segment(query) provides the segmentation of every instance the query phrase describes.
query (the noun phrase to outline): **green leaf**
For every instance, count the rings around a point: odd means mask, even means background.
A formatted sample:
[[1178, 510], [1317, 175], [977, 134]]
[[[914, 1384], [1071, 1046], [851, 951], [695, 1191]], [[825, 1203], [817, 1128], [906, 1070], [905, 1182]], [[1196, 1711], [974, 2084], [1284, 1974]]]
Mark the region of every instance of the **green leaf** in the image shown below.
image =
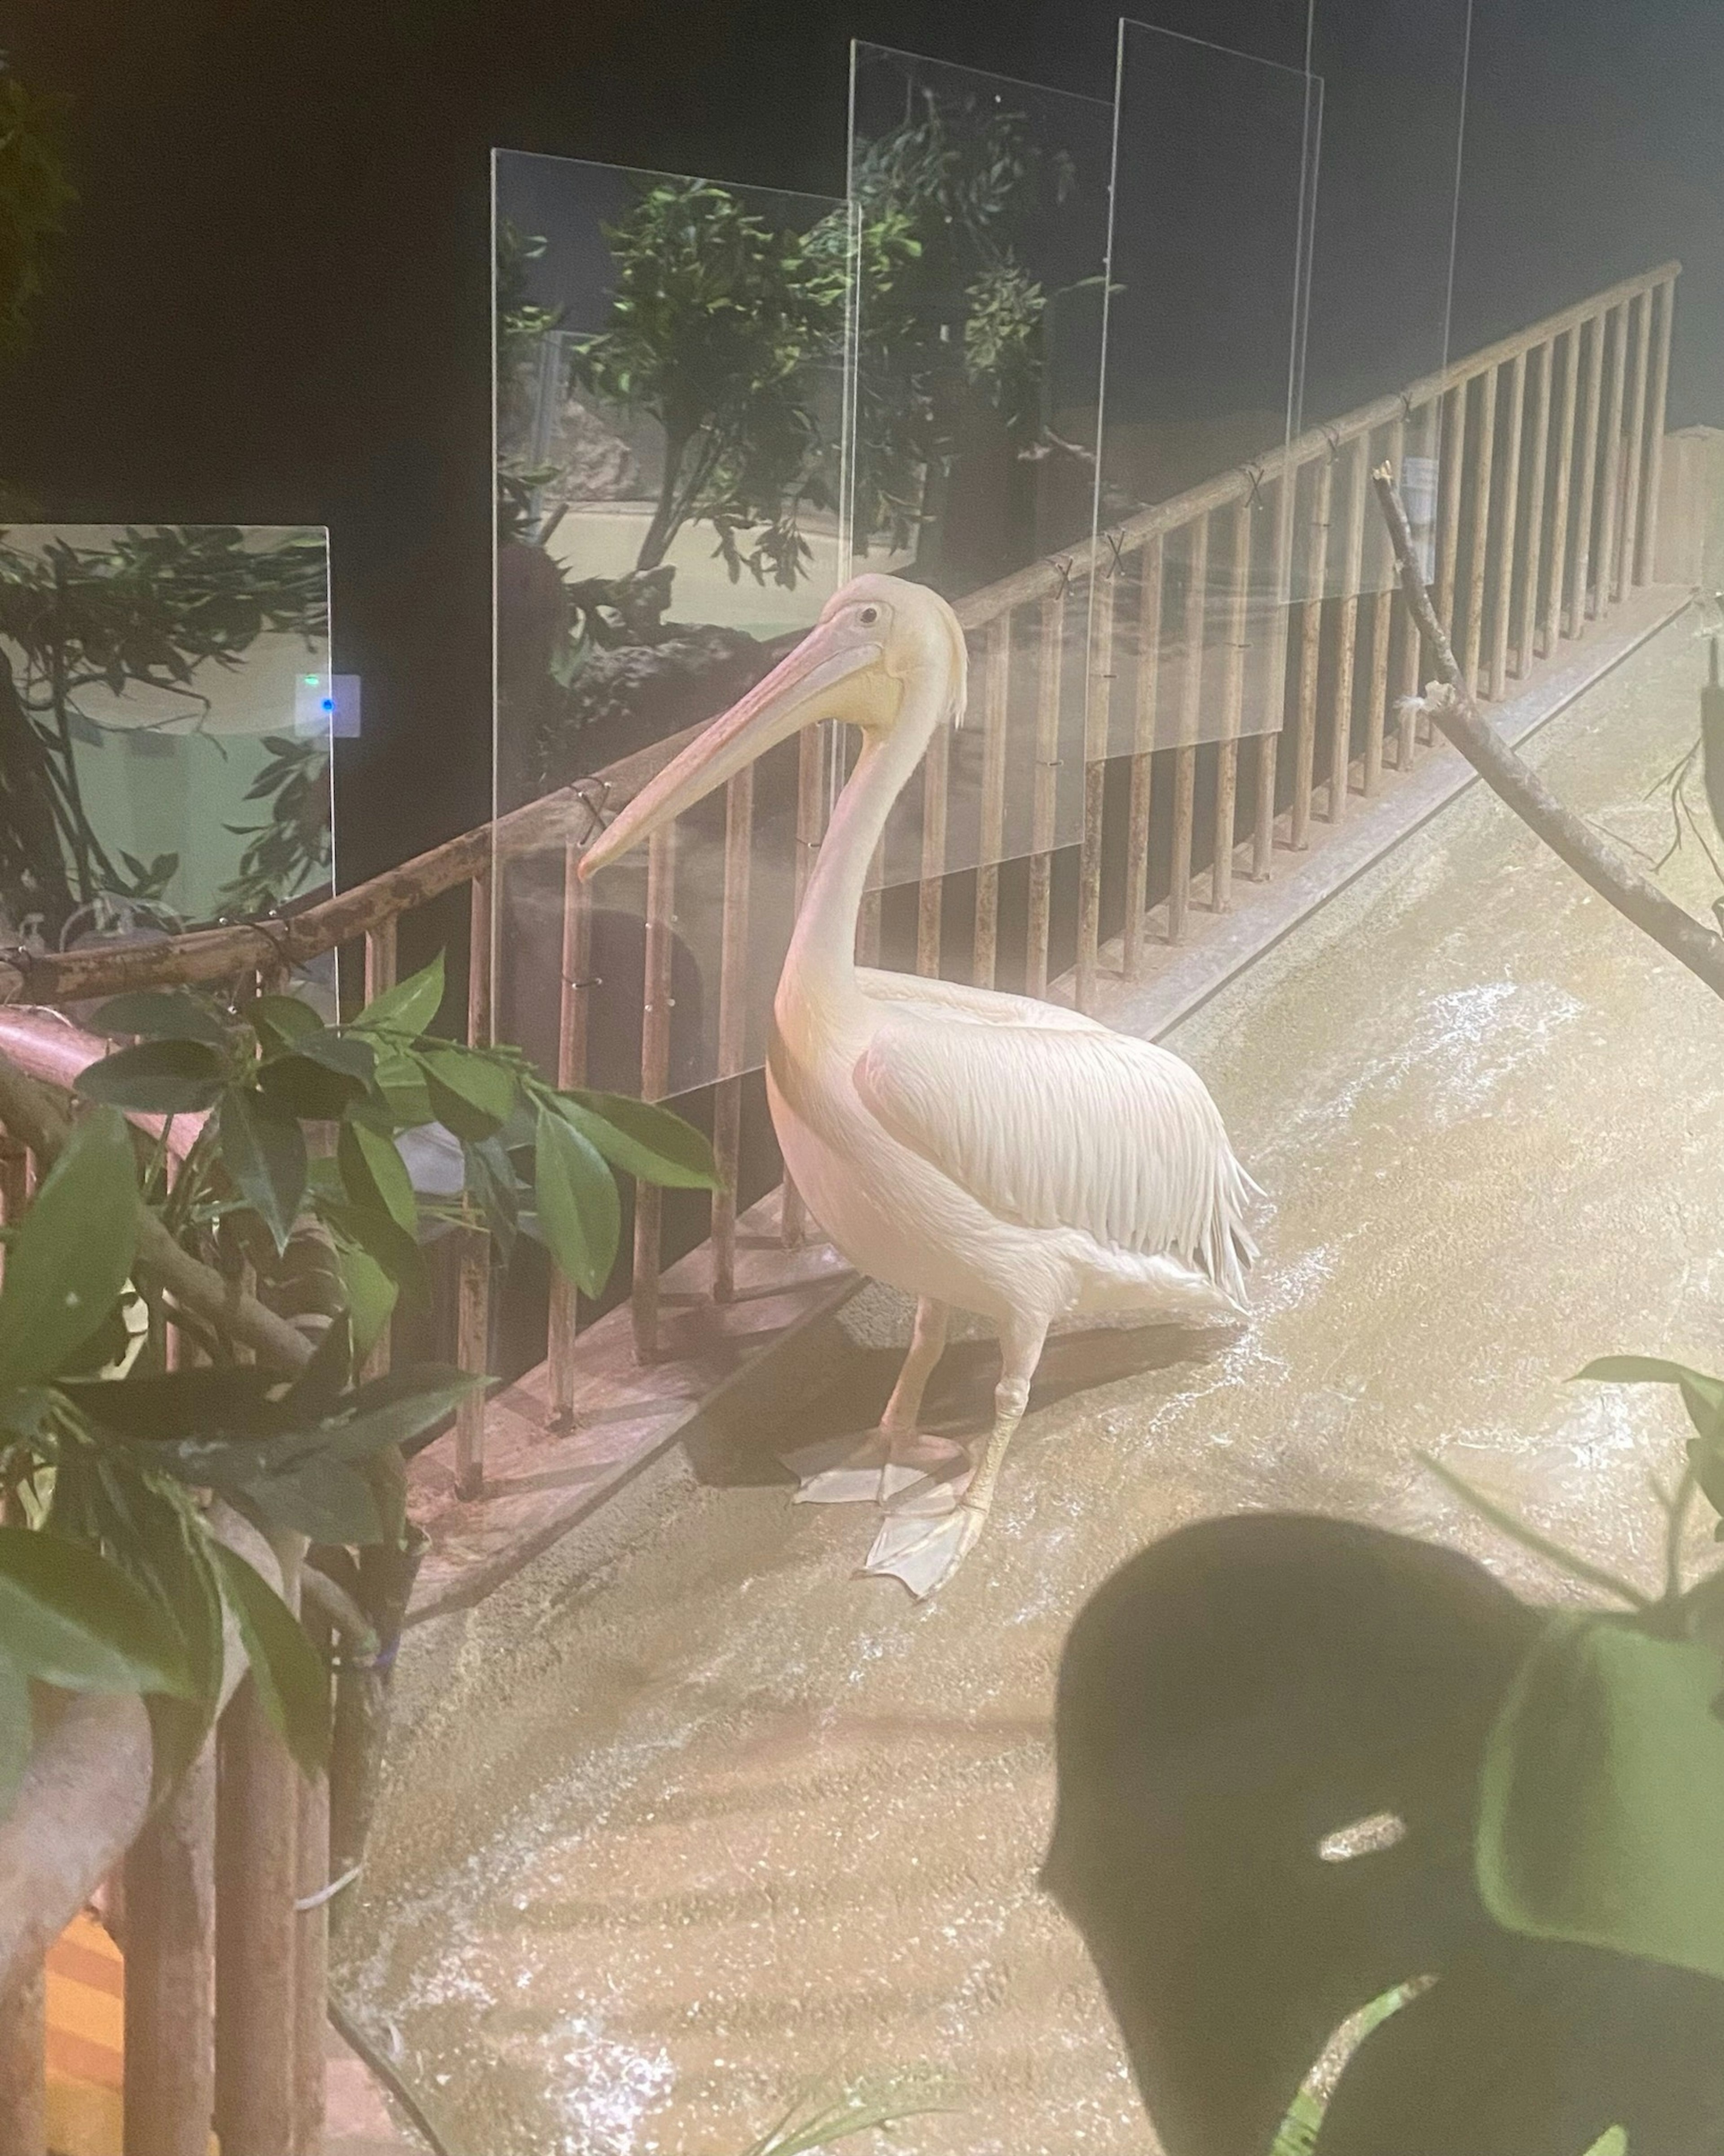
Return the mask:
[[217, 1111], [221, 1156], [238, 1188], [271, 1233], [278, 1253], [285, 1250], [305, 1197], [308, 1156], [305, 1135], [299, 1121], [273, 1098], [239, 1086], [224, 1091]]
[[436, 1120], [423, 1074], [413, 1055], [385, 1040], [380, 1049], [374, 1075], [374, 1091], [382, 1098], [392, 1123], [398, 1129], [418, 1128]]
[[614, 1094], [577, 1091], [555, 1096], [559, 1111], [615, 1168], [652, 1184], [720, 1190], [724, 1186], [708, 1140], [685, 1121], [662, 1107]]
[[343, 1420], [323, 1424], [320, 1434], [331, 1455], [355, 1462], [368, 1460], [388, 1445], [417, 1450], [416, 1440], [445, 1420], [467, 1397], [487, 1385], [487, 1378], [439, 1365], [421, 1365], [374, 1382], [354, 1394], [354, 1411]]
[[7, 1655], [26, 1675], [65, 1689], [110, 1693], [161, 1692], [188, 1697], [193, 1686], [182, 1643], [159, 1605], [99, 1552], [58, 1533], [0, 1527], [0, 1638]]
[[422, 1248], [415, 1237], [403, 1229], [388, 1214], [349, 1204], [324, 1203], [322, 1214], [336, 1234], [367, 1254], [410, 1301], [420, 1307], [429, 1306], [430, 1276]]
[[90, 1421], [131, 1441], [150, 1443], [173, 1441], [199, 1434], [261, 1439], [278, 1433], [285, 1426], [281, 1409], [270, 1396], [283, 1386], [282, 1373], [254, 1365], [213, 1365], [128, 1379], [118, 1386], [106, 1382], [69, 1383], [59, 1388]]
[[361, 1209], [386, 1213], [408, 1235], [416, 1234], [418, 1218], [418, 1201], [406, 1166], [391, 1139], [362, 1124], [351, 1121], [344, 1123], [338, 1137], [337, 1158], [344, 1187], [351, 1203]]
[[309, 1361], [282, 1400], [282, 1414], [290, 1425], [301, 1425], [319, 1422], [331, 1413], [351, 1383], [353, 1363], [351, 1321], [345, 1311], [333, 1317]]
[[369, 1253], [346, 1237], [336, 1235], [337, 1260], [345, 1291], [356, 1361], [362, 1362], [382, 1334], [393, 1311], [399, 1292], [396, 1283]]
[[518, 1083], [512, 1071], [471, 1050], [451, 1044], [430, 1046], [418, 1053], [435, 1118], [464, 1142], [475, 1142], [494, 1135], [506, 1122], [516, 1103]]
[[107, 1035], [130, 1036], [200, 1042], [225, 1054], [229, 1044], [228, 1035], [220, 1019], [203, 1002], [183, 991], [144, 991], [126, 993], [102, 1003], [89, 1021], [94, 1030]]
[[569, 1281], [591, 1298], [601, 1294], [615, 1260], [620, 1234], [620, 1204], [611, 1171], [593, 1143], [565, 1117], [544, 1108], [539, 1116], [536, 1135], [535, 1171], [536, 1214], [541, 1234], [557, 1267]]
[[314, 1543], [364, 1545], [383, 1540], [383, 1525], [367, 1476], [356, 1466], [320, 1449], [278, 1474], [262, 1474], [218, 1486], [230, 1490], [269, 1531], [285, 1529], [305, 1535]]
[[67, 1358], [96, 1332], [126, 1285], [136, 1251], [141, 1212], [130, 1135], [123, 1119], [110, 1108], [81, 1119], [38, 1193], [7, 1253], [3, 1292], [0, 1294], [0, 1387], [29, 1385], [54, 1375]]
[[252, 1025], [266, 1054], [291, 1049], [296, 1043], [325, 1029], [321, 1018], [310, 1004], [295, 996], [273, 994], [258, 998], [243, 1006], [241, 1015]]
[[30, 1755], [33, 1739], [32, 1703], [27, 1680], [3, 1648], [0, 1648], [0, 1821], [6, 1817], [13, 1807]]
[[338, 1075], [356, 1080], [362, 1087], [368, 1089], [373, 1079], [377, 1060], [376, 1050], [369, 1041], [320, 1028], [302, 1036], [296, 1044], [296, 1052]]
[[212, 1539], [211, 1555], [223, 1594], [236, 1619], [264, 1709], [302, 1771], [310, 1775], [321, 1772], [327, 1763], [330, 1738], [330, 1714], [326, 1671], [311, 1642], [288, 1606], [254, 1568], [235, 1553]]
[[81, 1097], [136, 1112], [169, 1114], [203, 1111], [213, 1105], [228, 1076], [227, 1057], [202, 1040], [162, 1039], [117, 1050], [82, 1071], [74, 1088]]
[[285, 1111], [302, 1121], [333, 1122], [341, 1120], [349, 1106], [366, 1096], [367, 1081], [351, 1070], [331, 1069], [325, 1060], [305, 1051], [310, 1044], [302, 1044], [295, 1051], [270, 1058], [258, 1068], [258, 1088]]
[[1518, 1672], [1486, 1744], [1475, 1860], [1481, 1896], [1496, 1922], [1528, 1936], [1593, 1945], [1724, 1979], [1724, 1727], [1711, 1710], [1721, 1684], [1718, 1656], [1703, 1645], [1658, 1639], [1620, 1622], [1565, 1614], [1550, 1623]]
[[463, 1143], [465, 1187], [480, 1208], [488, 1229], [495, 1240], [500, 1258], [505, 1265], [511, 1257], [519, 1224], [520, 1188], [514, 1167], [499, 1135], [475, 1143]]
[[1724, 1436], [1724, 1381], [1663, 1358], [1630, 1356], [1596, 1358], [1578, 1373], [1578, 1379], [1623, 1383], [1665, 1383], [1678, 1387], [1692, 1423], [1702, 1438], [1711, 1445]]
[[427, 967], [378, 996], [360, 1013], [351, 1026], [375, 1034], [387, 1034], [405, 1040], [418, 1040], [427, 1031], [437, 1016], [445, 993], [444, 957], [440, 952]]

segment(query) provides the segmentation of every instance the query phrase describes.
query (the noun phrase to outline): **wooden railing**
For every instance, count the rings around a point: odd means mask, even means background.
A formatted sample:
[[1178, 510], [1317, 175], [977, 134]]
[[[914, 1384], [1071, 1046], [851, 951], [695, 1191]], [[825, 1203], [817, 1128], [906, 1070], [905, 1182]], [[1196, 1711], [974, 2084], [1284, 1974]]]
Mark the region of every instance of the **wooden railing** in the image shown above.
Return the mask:
[[[1064, 970], [1080, 1007], [1091, 1004], [1111, 932], [1127, 976], [1191, 934], [1195, 909], [1228, 910], [1237, 876], [1256, 880], [1418, 758], [1422, 745], [1395, 702], [1420, 684], [1420, 648], [1389, 579], [1367, 574], [1368, 470], [1422, 435], [1439, 468], [1433, 583], [1438, 608], [1479, 696], [1494, 698], [1650, 578], [1654, 556], [1675, 277], [1674, 263], [1618, 285], [1424, 380], [1132, 518], [1096, 542], [974, 593], [958, 609], [972, 648], [972, 720], [983, 728], [979, 857], [954, 865], [948, 849], [948, 739], [936, 738], [924, 776], [914, 909], [877, 891], [864, 916], [864, 956], [891, 942], [924, 973], [953, 965], [984, 986], [1006, 975], [1041, 996]], [[241, 2156], [294, 2156], [319, 2145], [324, 1920], [314, 1902], [329, 1871], [326, 1800], [293, 1775], [246, 1690], [228, 1711], [219, 1749], [137, 1841], [126, 1867], [128, 2156], [202, 2156], [211, 2106]], [[582, 1083], [592, 1057], [591, 911], [574, 868], [602, 809], [629, 799], [681, 744], [681, 736], [290, 918], [114, 948], [13, 957], [0, 999], [59, 1006], [136, 986], [280, 973], [338, 947], [371, 996], [395, 980], [401, 925], [457, 891], [467, 895], [466, 1036], [483, 1041], [493, 1028], [494, 880], [519, 854], [561, 855], [562, 916], [556, 1060], [561, 1083]], [[744, 1127], [750, 896], [757, 865], [752, 773], [730, 783], [722, 861], [714, 1141], [732, 1187], [711, 1209], [711, 1294], [731, 1293]], [[41, 1904], [63, 1922], [120, 1861], [145, 1814], [149, 1742], [136, 1702], [76, 1703], [57, 1732], [89, 1815]], [[1278, 615], [1267, 708], [1249, 708], [1235, 620], [1219, 638], [1219, 737], [1167, 739], [1157, 711], [1167, 654], [1181, 651], [1178, 701], [1192, 712], [1206, 653], [1192, 562], [1229, 562], [1243, 593], [1246, 521], [1269, 504]], [[40, 2156], [40, 1953], [45, 1938], [0, 1930], [0, 2148]], [[678, 851], [669, 831], [652, 844], [641, 967], [640, 1093], [659, 1098], [668, 1082]], [[1087, 639], [1081, 834], [1056, 825], [1054, 791], [1074, 638]], [[657, 1354], [664, 1224], [657, 1194], [644, 1192], [635, 1214], [631, 1286], [638, 1354]], [[485, 1367], [491, 1266], [476, 1235], [461, 1251], [455, 1355], [468, 1369]], [[799, 897], [822, 823], [821, 750], [810, 735], [801, 749], [791, 891]], [[553, 1414], [572, 1399], [584, 1314], [567, 1291], [552, 1293], [547, 1343]], [[1035, 756], [1028, 771], [1010, 768], [1006, 727], [1018, 667], [1033, 668]], [[457, 1430], [459, 1480], [469, 1495], [484, 1483], [484, 1415], [475, 1405]], [[0, 1897], [28, 1871], [28, 1821], [0, 1824]], [[0, 1218], [15, 1217], [28, 1188], [28, 1160], [0, 1147]], [[1077, 884], [1069, 952], [1055, 935], [1061, 860]], [[1122, 749], [1111, 705], [1130, 659], [1132, 736]], [[1026, 812], [1028, 856], [1003, 859], [1012, 807]], [[1021, 951], [1003, 948], [1008, 880], [1024, 922]], [[1188, 565], [1178, 608], [1166, 570], [1176, 549]], [[800, 1204], [785, 1192], [784, 1238], [803, 1232]]]

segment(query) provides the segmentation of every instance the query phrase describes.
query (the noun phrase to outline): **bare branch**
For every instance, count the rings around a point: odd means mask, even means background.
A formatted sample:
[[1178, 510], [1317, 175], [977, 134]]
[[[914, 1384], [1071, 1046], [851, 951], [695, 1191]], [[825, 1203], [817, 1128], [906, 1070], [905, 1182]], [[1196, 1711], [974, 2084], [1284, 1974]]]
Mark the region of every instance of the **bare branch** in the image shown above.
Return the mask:
[[1724, 937], [1701, 924], [1559, 800], [1539, 776], [1483, 718], [1468, 690], [1445, 632], [1434, 613], [1419, 567], [1404, 510], [1387, 464], [1373, 471], [1373, 483], [1398, 567], [1401, 585], [1418, 628], [1434, 651], [1448, 695], [1427, 698], [1424, 706], [1436, 726], [1521, 819], [1596, 892], [1719, 995], [1724, 998]]

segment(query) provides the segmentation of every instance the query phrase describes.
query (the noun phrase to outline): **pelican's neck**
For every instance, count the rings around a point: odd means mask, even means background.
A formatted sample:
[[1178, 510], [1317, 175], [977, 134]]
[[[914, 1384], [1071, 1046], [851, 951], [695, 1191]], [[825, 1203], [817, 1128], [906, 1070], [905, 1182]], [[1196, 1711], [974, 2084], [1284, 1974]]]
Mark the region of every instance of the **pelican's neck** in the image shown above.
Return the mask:
[[783, 1029], [788, 997], [811, 1014], [838, 1010], [860, 993], [855, 981], [854, 950], [858, 919], [872, 860], [895, 800], [913, 773], [942, 716], [936, 685], [911, 682], [896, 724], [887, 735], [869, 734], [854, 769], [839, 796], [808, 886], [781, 979], [778, 1015]]

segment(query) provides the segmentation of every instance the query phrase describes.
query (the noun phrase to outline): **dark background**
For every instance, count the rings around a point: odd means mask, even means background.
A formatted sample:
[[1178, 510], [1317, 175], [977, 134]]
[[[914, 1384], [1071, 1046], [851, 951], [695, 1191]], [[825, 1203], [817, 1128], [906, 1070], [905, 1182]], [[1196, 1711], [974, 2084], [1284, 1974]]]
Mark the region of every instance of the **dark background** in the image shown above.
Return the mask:
[[[365, 677], [366, 738], [342, 747], [342, 880], [347, 882], [482, 819], [488, 807], [490, 712], [488, 150], [495, 144], [837, 194], [843, 190], [848, 39], [855, 35], [1091, 95], [1110, 95], [1118, 0], [0, 0], [0, 46], [33, 86], [68, 93], [79, 208], [23, 360], [0, 381], [0, 470], [58, 518], [326, 522], [333, 531], [336, 665]], [[1452, 340], [1457, 352], [1668, 255], [1685, 260], [1670, 424], [1724, 423], [1724, 28], [1716, 0], [1476, 0]], [[1365, 347], [1393, 305], [1390, 280], [1348, 236], [1369, 226], [1377, 251], [1403, 216], [1424, 285], [1451, 175], [1444, 131], [1398, 118], [1439, 97], [1444, 55], [1419, 53], [1414, 33], [1449, 0], [1318, 0], [1331, 110], [1378, 116], [1335, 145], [1316, 262], [1347, 264], [1323, 329], [1337, 351]], [[1303, 0], [1156, 0], [1156, 21], [1293, 64], [1304, 57]]]

